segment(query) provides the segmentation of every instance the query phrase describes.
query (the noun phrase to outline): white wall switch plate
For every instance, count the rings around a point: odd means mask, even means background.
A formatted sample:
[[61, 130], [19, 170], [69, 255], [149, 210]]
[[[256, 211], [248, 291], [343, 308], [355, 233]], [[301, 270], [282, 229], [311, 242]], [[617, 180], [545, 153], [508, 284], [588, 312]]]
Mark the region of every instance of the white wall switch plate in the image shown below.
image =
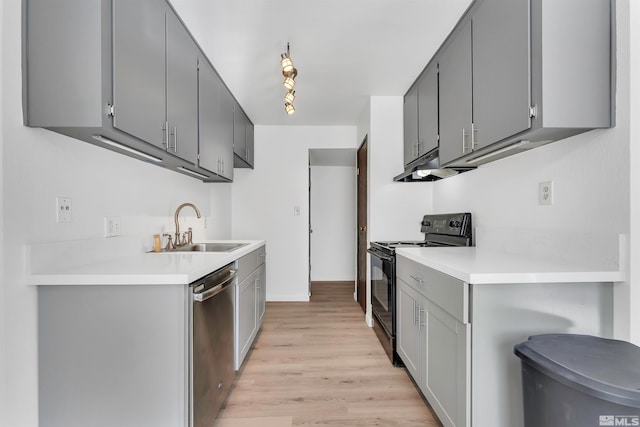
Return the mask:
[[539, 183], [538, 200], [539, 205], [553, 205], [553, 181], [546, 181]]
[[56, 197], [56, 222], [61, 223], [68, 223], [72, 222], [72, 199], [69, 197]]
[[105, 217], [104, 220], [105, 233], [105, 237], [113, 237], [121, 235], [121, 217]]

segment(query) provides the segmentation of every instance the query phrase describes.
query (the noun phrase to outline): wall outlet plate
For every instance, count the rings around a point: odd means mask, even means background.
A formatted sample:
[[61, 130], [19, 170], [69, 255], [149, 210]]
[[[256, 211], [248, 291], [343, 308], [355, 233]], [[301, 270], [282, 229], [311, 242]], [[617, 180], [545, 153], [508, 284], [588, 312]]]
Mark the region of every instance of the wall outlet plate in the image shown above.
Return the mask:
[[121, 217], [104, 217], [104, 221], [105, 237], [115, 237], [121, 235]]
[[538, 201], [539, 205], [553, 205], [553, 181], [539, 182], [538, 195]]
[[69, 197], [56, 197], [56, 222], [61, 223], [72, 223], [72, 199]]

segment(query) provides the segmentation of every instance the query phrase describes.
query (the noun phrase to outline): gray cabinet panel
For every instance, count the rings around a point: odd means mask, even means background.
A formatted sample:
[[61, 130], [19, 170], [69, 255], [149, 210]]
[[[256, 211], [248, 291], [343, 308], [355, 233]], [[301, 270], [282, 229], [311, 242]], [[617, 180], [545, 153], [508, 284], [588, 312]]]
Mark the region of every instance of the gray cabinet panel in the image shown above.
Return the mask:
[[438, 71], [435, 63], [427, 67], [418, 81], [418, 157], [428, 153], [434, 149], [438, 148]]
[[410, 163], [418, 157], [418, 86], [414, 84], [405, 95], [404, 100], [404, 113], [403, 117], [404, 123], [404, 161], [405, 165]]
[[473, 120], [476, 133], [474, 150], [509, 137], [530, 128], [531, 124], [529, 109], [531, 105], [530, 28], [530, 7], [529, 0], [484, 0], [480, 5], [472, 17], [473, 45]]
[[245, 168], [253, 168], [253, 155], [254, 133], [253, 125], [239, 104], [235, 103], [234, 110], [234, 158], [236, 167]]
[[469, 20], [448, 44], [443, 51], [439, 59], [440, 107], [440, 162], [444, 165], [471, 151], [472, 141], [472, 86], [471, 23]]
[[406, 284], [398, 277], [397, 282], [397, 350], [408, 371], [421, 389], [425, 385], [422, 379], [423, 351], [424, 343], [420, 329], [419, 318], [420, 303], [422, 298], [415, 290]]
[[198, 125], [198, 109], [197, 77], [198, 55], [197, 48], [186, 29], [172, 11], [168, 11], [166, 15], [167, 22], [166, 43], [167, 54], [166, 58], [167, 94], [168, 151], [187, 161], [193, 165], [197, 165]]
[[229, 179], [233, 179], [234, 156], [233, 152], [234, 114], [234, 100], [232, 95], [224, 85], [221, 91], [221, 110], [223, 117], [219, 123], [219, 127], [218, 131], [223, 135], [223, 144], [221, 154], [221, 159], [219, 173], [222, 176]]
[[112, 126], [156, 146], [164, 148], [164, 125], [166, 113], [165, 84], [165, 16], [166, 6], [163, 0], [136, 1], [124, 0], [113, 0], [113, 102], [116, 110]]
[[232, 152], [233, 130], [233, 110], [229, 109], [228, 102], [224, 99], [226, 88], [216, 72], [206, 60], [201, 59], [199, 69], [199, 166], [222, 176], [222, 159], [226, 152]]

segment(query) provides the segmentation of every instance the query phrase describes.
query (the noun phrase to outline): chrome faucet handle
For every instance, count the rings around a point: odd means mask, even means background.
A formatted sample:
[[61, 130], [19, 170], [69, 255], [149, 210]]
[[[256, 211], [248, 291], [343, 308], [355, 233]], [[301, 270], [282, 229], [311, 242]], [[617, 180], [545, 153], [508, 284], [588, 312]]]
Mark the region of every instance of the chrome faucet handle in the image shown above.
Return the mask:
[[168, 237], [167, 246], [166, 244], [165, 250], [170, 250], [175, 248], [172, 241], [172, 235], [164, 232], [163, 237]]
[[192, 229], [193, 228], [189, 227], [187, 233], [187, 237], [188, 241], [187, 243], [191, 245], [192, 243], [193, 245], [193, 239], [192, 241], [193, 236]]
[[187, 244], [188, 240], [188, 232], [183, 232], [182, 235], [181, 241], [180, 245], [183, 246]]

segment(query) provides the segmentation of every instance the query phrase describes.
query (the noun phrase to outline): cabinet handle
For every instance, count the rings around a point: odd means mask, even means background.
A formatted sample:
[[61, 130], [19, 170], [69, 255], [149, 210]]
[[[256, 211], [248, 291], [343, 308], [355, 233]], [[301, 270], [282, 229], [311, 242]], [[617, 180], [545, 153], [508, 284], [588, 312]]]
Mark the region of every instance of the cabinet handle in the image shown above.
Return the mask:
[[468, 133], [466, 133], [464, 127], [462, 130], [462, 154], [466, 154], [467, 148], [465, 143], [466, 141], [466, 136], [468, 136]]
[[163, 124], [162, 129], [162, 145], [168, 147], [168, 138], [169, 140], [168, 131], [168, 123], [166, 120]]
[[177, 134], [177, 127], [174, 127], [174, 152], [178, 153], [177, 152], [177, 139], [178, 141]]
[[419, 323], [418, 314], [418, 306], [416, 303], [416, 301], [413, 301], [414, 313], [414, 325], [418, 324]]
[[425, 312], [424, 308], [422, 307], [419, 308], [418, 322], [419, 330], [423, 330], [422, 329], [425, 325], [424, 318], [427, 316], [424, 316]]
[[477, 148], [476, 134], [478, 130], [475, 126], [475, 125], [473, 122], [471, 125], [471, 151], [473, 151]]
[[419, 283], [423, 283], [424, 281], [422, 277], [418, 276], [410, 275], [411, 278], [415, 280], [415, 281]]

